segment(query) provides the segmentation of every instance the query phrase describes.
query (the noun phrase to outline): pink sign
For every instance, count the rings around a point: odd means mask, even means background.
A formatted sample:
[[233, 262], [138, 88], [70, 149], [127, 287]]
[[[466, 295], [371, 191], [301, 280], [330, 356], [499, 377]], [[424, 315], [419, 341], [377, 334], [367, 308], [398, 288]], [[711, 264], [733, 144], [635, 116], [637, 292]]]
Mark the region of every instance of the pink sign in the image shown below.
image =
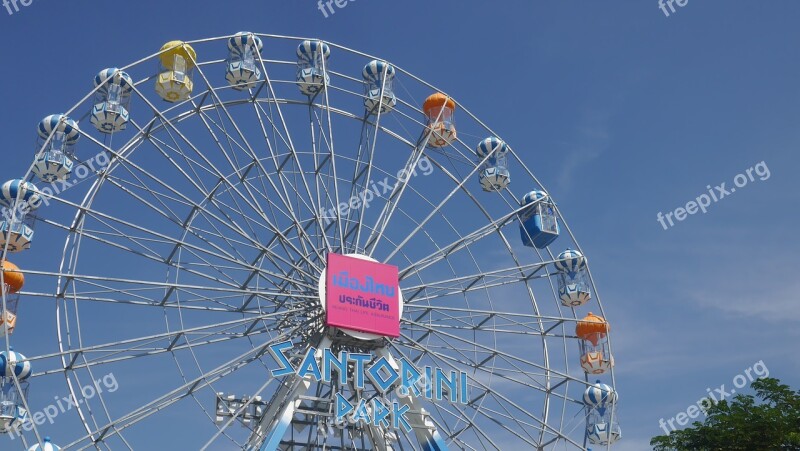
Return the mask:
[[352, 257], [329, 253], [327, 257], [326, 282], [326, 325], [354, 331], [371, 333], [388, 337], [400, 337], [400, 327], [398, 267]]

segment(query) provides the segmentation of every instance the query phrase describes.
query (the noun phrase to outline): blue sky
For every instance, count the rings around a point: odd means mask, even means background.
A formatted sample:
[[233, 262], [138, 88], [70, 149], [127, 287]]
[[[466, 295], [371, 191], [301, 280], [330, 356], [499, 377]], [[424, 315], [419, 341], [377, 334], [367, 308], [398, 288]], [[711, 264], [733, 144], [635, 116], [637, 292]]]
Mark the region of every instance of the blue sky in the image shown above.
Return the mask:
[[[647, 450], [650, 437], [660, 434], [658, 419], [673, 417], [715, 387], [725, 384], [760, 360], [772, 375], [797, 388], [800, 359], [792, 358], [800, 332], [796, 310], [798, 292], [797, 189], [791, 184], [800, 163], [800, 105], [797, 20], [800, 4], [789, 0], [765, 2], [693, 0], [666, 18], [655, 0], [588, 2], [406, 0], [399, 2], [356, 0], [326, 19], [311, 0], [235, 2], [141, 0], [120, 6], [100, 1], [34, 2], [10, 16], [0, 8], [0, 93], [5, 179], [16, 177], [28, 168], [33, 150], [34, 126], [44, 115], [69, 107], [89, 92], [93, 75], [102, 67], [126, 64], [156, 51], [164, 41], [225, 35], [241, 30], [319, 38], [384, 57], [452, 94], [512, 145], [555, 198], [588, 257], [613, 332], [623, 440], [614, 449]], [[725, 181], [730, 189], [735, 176], [763, 161], [771, 177], [754, 181], [665, 231], [655, 215], [672, 211]], [[41, 333], [19, 333], [31, 340], [31, 355], [54, 350], [52, 304], [25, 307], [25, 315], [38, 315]], [[19, 263], [32, 265], [41, 257], [23, 256]]]

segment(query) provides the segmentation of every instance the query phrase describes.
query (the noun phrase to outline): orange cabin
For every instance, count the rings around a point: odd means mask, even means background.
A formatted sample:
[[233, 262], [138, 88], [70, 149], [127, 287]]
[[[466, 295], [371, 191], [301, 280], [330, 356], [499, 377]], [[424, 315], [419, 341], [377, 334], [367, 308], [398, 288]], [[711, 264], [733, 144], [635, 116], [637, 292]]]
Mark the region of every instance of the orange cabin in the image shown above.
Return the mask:
[[590, 312], [587, 316], [578, 322], [576, 326], [576, 334], [580, 339], [595, 341], [599, 338], [604, 338], [609, 331], [610, 327], [604, 318], [596, 315]]
[[455, 111], [456, 105], [453, 99], [441, 93], [435, 93], [426, 99], [423, 105], [423, 110], [427, 117], [435, 120], [441, 111], [442, 107], [445, 107], [449, 109], [451, 113]]
[[4, 295], [6, 295], [6, 308], [4, 312], [2, 309], [2, 304], [0, 304], [0, 336], [5, 336], [7, 330], [9, 334], [13, 333], [16, 325], [17, 315], [16, 316], [17, 308], [18, 296], [7, 296], [16, 293], [22, 289], [24, 285], [24, 275], [16, 265], [8, 261], [3, 261], [0, 270], [2, 276]]
[[3, 277], [3, 283], [8, 286], [8, 293], [16, 293], [22, 289], [24, 285], [24, 275], [16, 265], [8, 261], [3, 261], [1, 266]]
[[436, 148], [447, 146], [455, 140], [457, 135], [455, 126], [454, 115], [456, 107], [455, 101], [447, 95], [440, 93], [435, 93], [427, 98], [423, 105], [423, 111], [427, 119], [427, 128], [431, 133], [428, 142], [428, 146]]

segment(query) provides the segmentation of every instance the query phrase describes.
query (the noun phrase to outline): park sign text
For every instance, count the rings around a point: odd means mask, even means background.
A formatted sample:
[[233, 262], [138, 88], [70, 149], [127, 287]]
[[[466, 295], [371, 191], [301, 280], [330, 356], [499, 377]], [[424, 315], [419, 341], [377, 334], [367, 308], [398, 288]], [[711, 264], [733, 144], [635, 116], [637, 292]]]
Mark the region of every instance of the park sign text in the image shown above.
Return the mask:
[[352, 331], [369, 333], [387, 337], [396, 338], [400, 336], [400, 304], [398, 267], [353, 257], [330, 253], [327, 255], [325, 300], [326, 306], [326, 325]]
[[[308, 381], [330, 383], [334, 380], [334, 373], [340, 387], [352, 386], [357, 391], [365, 389], [367, 380], [380, 394], [369, 401], [346, 396], [340, 392], [334, 393], [336, 424], [352, 423], [364, 423], [369, 425], [401, 428], [408, 432], [412, 431], [412, 421], [415, 427], [423, 427], [424, 418], [413, 421], [409, 418], [419, 414], [419, 407], [412, 408], [415, 399], [423, 398], [433, 401], [466, 404], [468, 400], [468, 373], [428, 366], [420, 368], [403, 358], [397, 363], [389, 356], [381, 356], [376, 360], [372, 354], [347, 352], [343, 350], [336, 354], [329, 348], [309, 348], [296, 366], [290, 359], [295, 346], [290, 340], [269, 346], [269, 351], [280, 367], [271, 371], [273, 377], [280, 377], [293, 374]], [[388, 400], [392, 389], [400, 402]]]

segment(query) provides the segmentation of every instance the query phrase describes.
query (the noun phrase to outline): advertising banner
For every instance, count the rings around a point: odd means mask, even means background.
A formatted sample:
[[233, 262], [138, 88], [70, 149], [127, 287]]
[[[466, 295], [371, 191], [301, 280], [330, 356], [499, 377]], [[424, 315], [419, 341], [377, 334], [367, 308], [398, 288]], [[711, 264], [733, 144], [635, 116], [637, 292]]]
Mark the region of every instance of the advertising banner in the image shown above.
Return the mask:
[[399, 324], [400, 320], [398, 274], [398, 267], [352, 257], [329, 253], [327, 259], [326, 282], [326, 325], [354, 331], [371, 333], [387, 337], [397, 338], [400, 334]]

